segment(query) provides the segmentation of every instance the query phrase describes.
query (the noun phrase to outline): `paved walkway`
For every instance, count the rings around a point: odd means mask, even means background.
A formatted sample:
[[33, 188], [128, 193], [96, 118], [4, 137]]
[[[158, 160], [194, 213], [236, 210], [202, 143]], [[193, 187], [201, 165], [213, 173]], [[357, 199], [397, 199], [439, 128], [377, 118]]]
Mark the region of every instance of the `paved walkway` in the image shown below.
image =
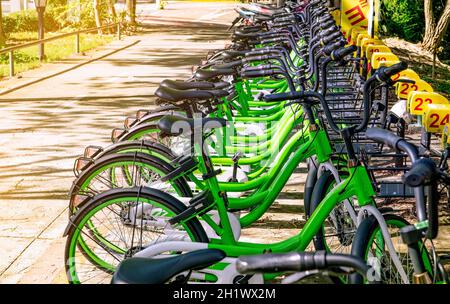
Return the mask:
[[[12, 87], [37, 80], [44, 75], [54, 74], [90, 59], [107, 56], [99, 60], [5, 95], [0, 95], [0, 112], [3, 118], [0, 127], [0, 283], [36, 283], [65, 282], [63, 267], [64, 241], [61, 237], [67, 222], [67, 194], [73, 179], [72, 167], [74, 159], [81, 153], [86, 145], [92, 144], [104, 146], [110, 144], [110, 135], [112, 128], [120, 127], [126, 115], [133, 115], [136, 110], [153, 106], [152, 94], [161, 80], [165, 78], [187, 78], [190, 74], [191, 66], [197, 64], [207, 51], [223, 47], [228, 36], [225, 24], [230, 24], [234, 16], [233, 8], [236, 4], [224, 3], [170, 3], [166, 10], [156, 12], [149, 8], [141, 9], [141, 17], [144, 21], [143, 32], [138, 35], [126, 37], [121, 41], [116, 41], [94, 53], [78, 56], [22, 74], [22, 78], [2, 83], [2, 87]], [[193, 18], [182, 23], [172, 21], [175, 17], [185, 15], [186, 9]], [[154, 15], [169, 15], [164, 21], [150, 16]]]

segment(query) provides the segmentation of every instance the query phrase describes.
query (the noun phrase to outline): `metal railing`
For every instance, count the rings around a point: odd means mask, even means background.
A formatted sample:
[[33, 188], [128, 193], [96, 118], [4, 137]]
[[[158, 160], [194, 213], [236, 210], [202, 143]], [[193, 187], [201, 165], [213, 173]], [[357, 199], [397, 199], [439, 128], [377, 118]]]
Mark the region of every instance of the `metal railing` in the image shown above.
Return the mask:
[[37, 45], [45, 44], [45, 43], [71, 36], [76, 36], [75, 43], [75, 53], [80, 53], [80, 34], [87, 33], [104, 29], [112, 28], [116, 27], [116, 33], [120, 41], [121, 37], [121, 23], [120, 22], [97, 27], [66, 33], [43, 39], [37, 40], [22, 44], [5, 48], [0, 50], [0, 55], [2, 54], [9, 53], [9, 73], [11, 78], [15, 75], [14, 66], [14, 51], [21, 49], [26, 48]]

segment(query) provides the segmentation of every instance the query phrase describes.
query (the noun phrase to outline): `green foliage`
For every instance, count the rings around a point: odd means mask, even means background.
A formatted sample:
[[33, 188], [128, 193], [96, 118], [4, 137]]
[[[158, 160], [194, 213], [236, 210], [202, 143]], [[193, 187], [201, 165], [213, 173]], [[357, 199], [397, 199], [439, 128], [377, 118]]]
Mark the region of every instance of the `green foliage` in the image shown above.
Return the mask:
[[[74, 44], [75, 38], [72, 36], [60, 39], [56, 41], [50, 42], [45, 45], [46, 62], [49, 62], [66, 58], [74, 53]], [[33, 46], [14, 52], [15, 71], [18, 73], [40, 66], [40, 63], [38, 57], [38, 46]], [[113, 36], [107, 35], [100, 36], [95, 34], [82, 34], [80, 38], [81, 43], [81, 47], [80, 51], [83, 52], [93, 49], [99, 46], [107, 44], [113, 40]], [[0, 79], [9, 75], [9, 59], [8, 54], [0, 55]], [[37, 33], [33, 33], [14, 33], [14, 38], [28, 40], [32, 38]]]
[[411, 0], [382, 0], [380, 13], [382, 29], [384, 30], [385, 34], [394, 35], [412, 42], [419, 42], [422, 38], [424, 30], [424, 20], [423, 1]]
[[[3, 24], [6, 35], [15, 32], [33, 31], [37, 31], [38, 25], [38, 19], [36, 10], [30, 9], [31, 10], [26, 10], [9, 14], [3, 17]], [[61, 25], [58, 21], [55, 15], [56, 12], [54, 8], [50, 7], [46, 11], [44, 15], [44, 25], [46, 31], [56, 31], [60, 29]]]
[[[38, 56], [37, 55], [33, 55], [35, 56], [26, 53], [20, 52], [16, 52], [14, 55], [14, 62], [17, 63], [25, 63], [38, 60]], [[5, 64], [9, 63], [9, 54], [1, 54], [0, 57], [0, 64]]]
[[[79, 2], [75, 1], [70, 1], [66, 9], [67, 13], [67, 19], [70, 20], [70, 24], [67, 25], [71, 28], [89, 28], [96, 27], [93, 5], [93, 0], [80, 0]], [[99, 9], [101, 17], [105, 24], [115, 22], [110, 15], [108, 11], [107, 0], [100, 0], [99, 6], [100, 5]]]
[[[381, 18], [381, 30], [383, 34], [390, 36], [397, 36], [408, 41], [416, 43], [422, 41], [425, 29], [424, 2], [416, 0], [381, 0], [380, 16]], [[447, 31], [441, 44], [444, 48], [443, 52], [438, 56], [442, 60], [446, 60], [450, 59], [450, 48], [446, 47], [450, 42], [450, 30]], [[433, 0], [433, 9], [435, 20], [437, 22], [443, 10], [445, 3], [443, 0]]]
[[[70, 1], [64, 0], [53, 0], [48, 2], [44, 16], [44, 24], [46, 32], [51, 32], [60, 31], [65, 28], [72, 29], [84, 29], [94, 27], [96, 26], [95, 22], [93, 6], [93, 1], [91, 0]], [[3, 17], [3, 24], [6, 35], [16, 32], [20, 32], [37, 31], [38, 22], [36, 9], [30, 9], [28, 10], [22, 11], [9, 14]], [[100, 13], [105, 23], [115, 22], [114, 21], [108, 12], [107, 0], [100, 1]]]

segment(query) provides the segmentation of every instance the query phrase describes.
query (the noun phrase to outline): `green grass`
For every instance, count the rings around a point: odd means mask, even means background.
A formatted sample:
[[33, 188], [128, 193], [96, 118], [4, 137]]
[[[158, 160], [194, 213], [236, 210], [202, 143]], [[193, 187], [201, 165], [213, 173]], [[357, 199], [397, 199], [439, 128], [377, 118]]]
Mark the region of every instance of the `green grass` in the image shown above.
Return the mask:
[[[56, 40], [45, 44], [45, 53], [46, 57], [44, 62], [52, 62], [66, 58], [75, 53], [75, 36], [71, 36]], [[35, 68], [41, 65], [38, 59], [38, 46], [33, 46], [14, 52], [15, 60], [15, 74], [17, 74]], [[80, 51], [84, 52], [106, 44], [110, 42], [115, 38], [111, 35], [105, 35], [101, 36], [94, 34], [80, 34]], [[19, 33], [12, 33], [9, 38], [8, 42], [8, 46], [22, 44], [31, 41], [36, 40], [36, 33], [26, 32]], [[0, 57], [0, 78], [5, 77], [9, 77], [9, 59], [8, 54], [2, 54]], [[50, 37], [60, 33], [50, 33], [45, 36]]]

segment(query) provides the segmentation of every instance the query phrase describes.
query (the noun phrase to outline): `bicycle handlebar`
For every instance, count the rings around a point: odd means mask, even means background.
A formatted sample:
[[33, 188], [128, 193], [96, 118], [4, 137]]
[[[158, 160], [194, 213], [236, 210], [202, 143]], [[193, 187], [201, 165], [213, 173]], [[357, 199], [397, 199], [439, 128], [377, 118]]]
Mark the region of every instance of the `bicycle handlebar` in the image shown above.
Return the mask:
[[330, 55], [333, 51], [339, 48], [341, 48], [345, 45], [345, 41], [341, 39], [339, 39], [339, 40], [331, 44], [329, 44], [322, 48], [322, 52], [326, 55]]
[[319, 251], [317, 252], [300, 252], [284, 253], [266, 254], [250, 256], [242, 256], [237, 260], [236, 265], [238, 272], [243, 273], [272, 272], [287, 271], [294, 271], [299, 272], [311, 270], [324, 270], [333, 267], [349, 267], [366, 277], [369, 267], [362, 259], [355, 256], [340, 254], [331, 254], [324, 251]]
[[424, 158], [417, 161], [413, 164], [411, 168], [403, 177], [404, 182], [411, 187], [416, 187], [425, 185], [431, 182], [433, 178], [437, 172], [436, 164], [432, 160], [427, 158]]
[[256, 78], [270, 76], [277, 74], [283, 74], [283, 72], [281, 70], [277, 69], [267, 69], [263, 70], [252, 70], [248, 71], [244, 70], [241, 71], [240, 76], [243, 78]]
[[428, 218], [428, 229], [426, 233], [430, 238], [434, 238], [437, 236], [438, 226], [437, 203], [438, 199], [435, 198], [435, 190], [434, 184], [428, 196], [428, 205], [425, 199], [424, 185], [436, 179], [436, 166], [432, 160], [428, 159], [419, 159], [417, 147], [408, 142], [404, 139], [389, 131], [384, 129], [374, 128], [369, 128], [366, 133], [368, 138], [380, 143], [383, 143], [394, 149], [400, 150], [406, 153], [412, 162], [412, 167], [403, 177], [403, 181], [408, 185], [414, 188], [414, 192], [416, 200], [417, 217], [419, 221], [424, 221]]
[[393, 149], [404, 151], [414, 164], [419, 159], [417, 147], [412, 144], [408, 142], [403, 138], [398, 136], [390, 131], [385, 129], [375, 128], [368, 128], [366, 132], [366, 136], [370, 139], [376, 142], [385, 144]]
[[426, 206], [428, 225], [426, 236], [431, 239], [437, 238], [439, 227], [439, 216], [438, 211], [439, 197], [437, 185], [441, 175], [435, 163], [430, 158], [423, 158], [413, 163], [412, 167], [408, 172], [404, 174], [403, 179], [404, 183], [416, 189], [422, 189], [426, 185], [428, 186], [427, 191], [428, 204]]
[[342, 48], [332, 51], [332, 53], [330, 55], [331, 58], [336, 61], [340, 61], [341, 60], [348, 55], [352, 54], [353, 53], [357, 50], [357, 47], [353, 45], [350, 46], [346, 48]]
[[389, 67], [380, 67], [376, 72], [377, 77], [379, 80], [384, 82], [390, 80], [391, 77], [395, 75], [408, 68], [408, 66], [406, 62], [400, 61], [402, 62], [400, 62]]

